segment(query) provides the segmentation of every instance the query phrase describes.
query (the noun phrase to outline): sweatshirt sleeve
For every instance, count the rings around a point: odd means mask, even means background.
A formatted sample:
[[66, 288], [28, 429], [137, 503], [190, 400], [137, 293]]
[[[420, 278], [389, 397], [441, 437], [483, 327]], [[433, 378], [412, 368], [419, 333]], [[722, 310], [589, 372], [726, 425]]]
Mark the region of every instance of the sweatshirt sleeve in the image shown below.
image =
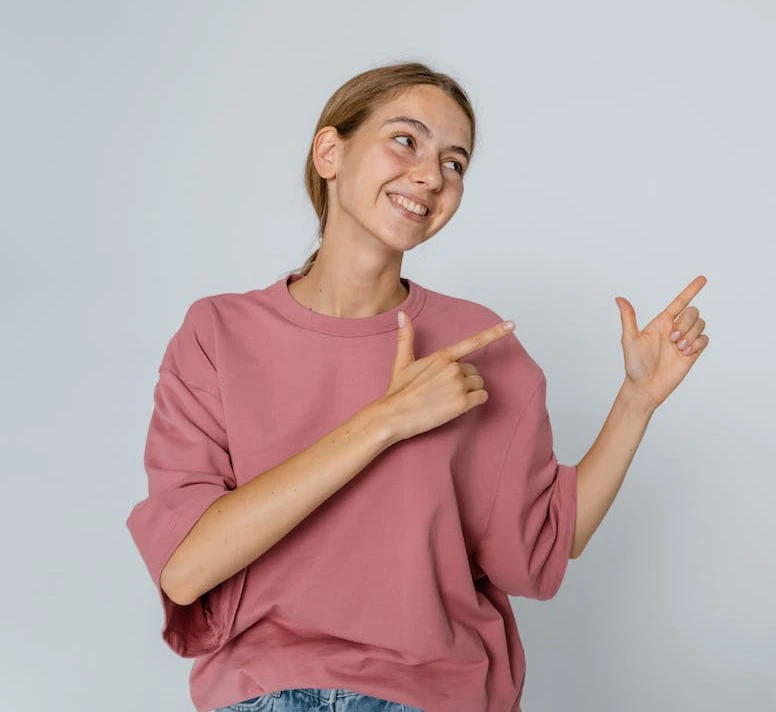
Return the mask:
[[163, 610], [162, 638], [180, 657], [195, 657], [215, 651], [229, 639], [245, 580], [246, 569], [241, 570], [188, 605], [175, 604], [164, 592], [160, 583], [161, 571], [175, 550], [209, 506], [236, 485], [230, 457], [216, 370], [214, 365], [210, 307], [205, 298], [196, 301], [189, 308], [179, 329], [169, 342], [163, 358], [154, 392], [154, 406], [149, 425], [144, 455], [144, 464], [148, 479], [148, 497], [133, 506], [126, 524], [155, 585]]
[[566, 570], [574, 535], [577, 501], [576, 466], [559, 465], [553, 451], [553, 437], [546, 405], [546, 377], [541, 373], [538, 383], [518, 418], [506, 450], [485, 530], [475, 556], [478, 564], [495, 586], [509, 595], [545, 600], [551, 598], [557, 593]]

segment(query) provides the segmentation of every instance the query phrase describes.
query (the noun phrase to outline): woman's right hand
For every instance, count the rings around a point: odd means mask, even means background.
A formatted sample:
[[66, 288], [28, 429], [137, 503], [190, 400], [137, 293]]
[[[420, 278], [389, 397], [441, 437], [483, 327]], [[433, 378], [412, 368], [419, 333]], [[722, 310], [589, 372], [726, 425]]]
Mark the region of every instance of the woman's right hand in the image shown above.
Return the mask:
[[403, 440], [441, 425], [487, 401], [488, 396], [483, 379], [474, 365], [459, 361], [463, 357], [508, 334], [514, 329], [514, 324], [503, 322], [441, 349], [416, 361], [413, 352], [414, 328], [410, 319], [405, 315], [405, 326], [398, 328], [397, 350], [390, 383], [386, 392], [379, 400], [387, 405], [395, 440]]

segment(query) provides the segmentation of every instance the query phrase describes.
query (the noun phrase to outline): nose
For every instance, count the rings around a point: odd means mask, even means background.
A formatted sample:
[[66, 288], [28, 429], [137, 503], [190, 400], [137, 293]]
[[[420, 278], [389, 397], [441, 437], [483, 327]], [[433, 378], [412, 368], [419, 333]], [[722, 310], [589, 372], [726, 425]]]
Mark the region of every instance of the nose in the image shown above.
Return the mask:
[[435, 158], [428, 158], [428, 159], [420, 161], [413, 171], [412, 180], [417, 183], [421, 183], [425, 185], [431, 190], [435, 191], [440, 189], [444, 180], [439, 163]]

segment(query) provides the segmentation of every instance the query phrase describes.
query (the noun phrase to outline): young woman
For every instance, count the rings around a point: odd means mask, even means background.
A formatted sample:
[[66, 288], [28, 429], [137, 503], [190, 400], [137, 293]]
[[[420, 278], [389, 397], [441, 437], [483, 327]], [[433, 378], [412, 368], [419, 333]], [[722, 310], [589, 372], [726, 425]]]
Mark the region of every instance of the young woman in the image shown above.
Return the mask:
[[[475, 142], [475, 118], [467, 95], [453, 79], [415, 62], [372, 69], [349, 80], [327, 102], [316, 126], [306, 166], [306, 186], [320, 221], [320, 246], [301, 268], [262, 289], [204, 297], [192, 303], [162, 358], [145, 453], [150, 495], [134, 507], [126, 523], [157, 587], [164, 613], [163, 639], [178, 655], [195, 658], [189, 682], [196, 710], [507, 712], [520, 709], [526, 663], [508, 595], [550, 599], [561, 586], [569, 558], [577, 558], [610, 506], [653, 411], [676, 386], [708, 342], [695, 309], [674, 320], [706, 280], [699, 277], [641, 333], [630, 304], [620, 299], [627, 376], [597, 443], [578, 465], [560, 465], [554, 455], [544, 373], [500, 316], [485, 306], [428, 289], [401, 275], [403, 254], [434, 236], [457, 212]], [[694, 351], [680, 352], [668, 336], [675, 327]]]

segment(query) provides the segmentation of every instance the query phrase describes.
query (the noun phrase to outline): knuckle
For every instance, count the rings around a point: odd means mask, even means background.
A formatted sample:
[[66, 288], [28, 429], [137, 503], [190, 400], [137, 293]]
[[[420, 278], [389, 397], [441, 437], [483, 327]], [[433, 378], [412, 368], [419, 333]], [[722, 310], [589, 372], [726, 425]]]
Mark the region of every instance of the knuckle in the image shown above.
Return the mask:
[[456, 379], [460, 374], [460, 368], [457, 362], [451, 361], [444, 365], [442, 371], [444, 375]]
[[431, 354], [427, 355], [421, 359], [416, 360], [416, 364], [423, 361], [433, 367], [442, 368], [450, 359], [441, 351]]

